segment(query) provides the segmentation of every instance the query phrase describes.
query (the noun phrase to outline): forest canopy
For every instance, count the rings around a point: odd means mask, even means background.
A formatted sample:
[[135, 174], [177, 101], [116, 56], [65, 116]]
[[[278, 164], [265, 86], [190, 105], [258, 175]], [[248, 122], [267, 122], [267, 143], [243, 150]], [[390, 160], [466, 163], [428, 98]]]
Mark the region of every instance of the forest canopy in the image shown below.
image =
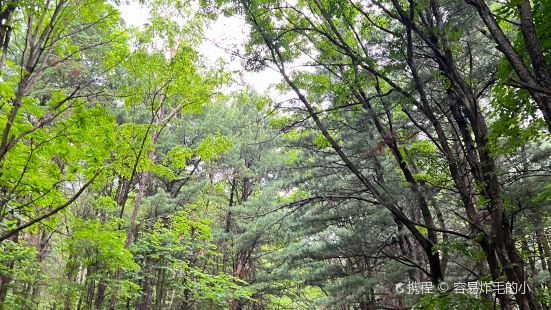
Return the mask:
[[[424, 309], [493, 309], [550, 310], [551, 300], [551, 0], [208, 0], [192, 1], [170, 0], [0, 0], [0, 309], [8, 309]], [[238, 43], [222, 45], [221, 19], [234, 24]], [[220, 58], [213, 61], [211, 48], [217, 48]], [[257, 86], [260, 82], [271, 85], [267, 90]]]

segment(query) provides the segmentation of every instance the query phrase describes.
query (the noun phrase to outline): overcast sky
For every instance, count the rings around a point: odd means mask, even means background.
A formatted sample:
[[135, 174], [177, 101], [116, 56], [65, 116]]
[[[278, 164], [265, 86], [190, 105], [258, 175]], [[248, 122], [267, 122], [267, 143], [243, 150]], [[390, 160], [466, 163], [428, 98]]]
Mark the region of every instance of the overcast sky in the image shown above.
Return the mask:
[[[268, 87], [272, 84], [280, 82], [280, 74], [270, 69], [257, 73], [249, 72], [245, 72], [241, 64], [241, 60], [236, 57], [232, 57], [226, 50], [234, 50], [236, 46], [242, 46], [247, 38], [247, 29], [244, 20], [237, 17], [220, 16], [217, 21], [211, 24], [205, 31], [205, 38], [198, 51], [209, 63], [213, 63], [219, 58], [223, 58], [228, 65], [226, 69], [229, 71], [235, 71], [241, 73], [235, 75], [235, 78], [251, 86], [261, 94], [267, 94]], [[149, 17], [149, 13], [148, 9], [136, 3], [124, 4], [119, 6], [123, 18], [128, 26], [140, 26], [146, 23]], [[273, 96], [275, 92], [269, 92]], [[236, 91], [238, 86], [234, 86]]]

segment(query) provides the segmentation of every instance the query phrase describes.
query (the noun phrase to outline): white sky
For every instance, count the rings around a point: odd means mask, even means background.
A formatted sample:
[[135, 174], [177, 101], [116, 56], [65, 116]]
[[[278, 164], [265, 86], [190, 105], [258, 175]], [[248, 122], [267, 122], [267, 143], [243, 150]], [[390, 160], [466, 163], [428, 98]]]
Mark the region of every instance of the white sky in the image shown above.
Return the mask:
[[[274, 97], [275, 93], [273, 90], [269, 90], [269, 86], [280, 82], [281, 78], [278, 72], [271, 69], [267, 69], [260, 72], [248, 72], [244, 70], [240, 59], [236, 57], [232, 57], [228, 51], [235, 51], [236, 47], [241, 49], [247, 38], [248, 29], [243, 19], [236, 17], [221, 16], [205, 30], [205, 39], [200, 46], [198, 51], [207, 61], [207, 63], [213, 64], [217, 59], [222, 58], [227, 64], [226, 70], [235, 72], [234, 78], [241, 82], [240, 85], [234, 85], [231, 90], [236, 90], [247, 84], [251, 86], [260, 93]], [[119, 7], [122, 17], [128, 26], [135, 26], [139, 27], [146, 23], [149, 17], [149, 13], [148, 9], [136, 3], [122, 4]]]

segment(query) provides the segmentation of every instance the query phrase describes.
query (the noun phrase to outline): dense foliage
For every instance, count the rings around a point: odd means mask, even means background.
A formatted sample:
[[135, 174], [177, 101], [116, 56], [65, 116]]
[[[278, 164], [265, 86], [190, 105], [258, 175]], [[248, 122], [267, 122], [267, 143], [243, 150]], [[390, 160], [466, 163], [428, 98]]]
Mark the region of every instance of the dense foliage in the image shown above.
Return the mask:
[[[551, 2], [540, 0], [487, 1], [483, 0], [306, 0], [144, 1], [150, 15], [143, 27], [126, 27], [117, 3], [101, 0], [5, 1], [0, 1], [0, 309], [497, 309], [549, 309], [551, 294]], [[275, 70], [282, 78], [269, 95], [237, 83], [237, 75], [225, 69], [223, 61], [208, 64], [200, 51], [205, 29], [215, 19], [229, 15], [246, 20], [248, 34], [241, 49], [236, 49], [247, 71]]]

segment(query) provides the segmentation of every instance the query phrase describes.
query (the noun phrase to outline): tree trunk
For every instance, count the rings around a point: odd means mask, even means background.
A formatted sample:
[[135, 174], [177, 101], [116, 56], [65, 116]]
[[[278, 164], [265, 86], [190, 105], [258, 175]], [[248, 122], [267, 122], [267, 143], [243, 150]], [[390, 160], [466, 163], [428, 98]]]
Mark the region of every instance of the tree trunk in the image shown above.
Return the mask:
[[76, 280], [77, 272], [76, 273], [78, 264], [75, 256], [72, 255], [68, 258], [66, 266], [67, 274], [67, 289], [64, 302], [64, 310], [71, 310], [72, 308], [72, 294], [71, 285], [75, 285], [74, 284]]
[[551, 251], [548, 240], [546, 236], [545, 231], [542, 230], [544, 229], [540, 229], [536, 230], [536, 236], [538, 244], [541, 248], [542, 258], [542, 267], [545, 271], [546, 268], [549, 273], [549, 274], [551, 278]]
[[[4, 305], [6, 300], [10, 284], [12, 278], [11, 274], [7, 273], [4, 273], [6, 274], [0, 275], [0, 310], [4, 310]], [[8, 268], [8, 270], [12, 270], [14, 268], [15, 264], [14, 260], [10, 260], [7, 264]], [[19, 233], [15, 234], [11, 238], [14, 243], [17, 243], [19, 238]]]
[[97, 309], [102, 309], [102, 307], [105, 297], [106, 284], [105, 283], [103, 280], [100, 280], [98, 284], [97, 295], [96, 294], [95, 307]]

